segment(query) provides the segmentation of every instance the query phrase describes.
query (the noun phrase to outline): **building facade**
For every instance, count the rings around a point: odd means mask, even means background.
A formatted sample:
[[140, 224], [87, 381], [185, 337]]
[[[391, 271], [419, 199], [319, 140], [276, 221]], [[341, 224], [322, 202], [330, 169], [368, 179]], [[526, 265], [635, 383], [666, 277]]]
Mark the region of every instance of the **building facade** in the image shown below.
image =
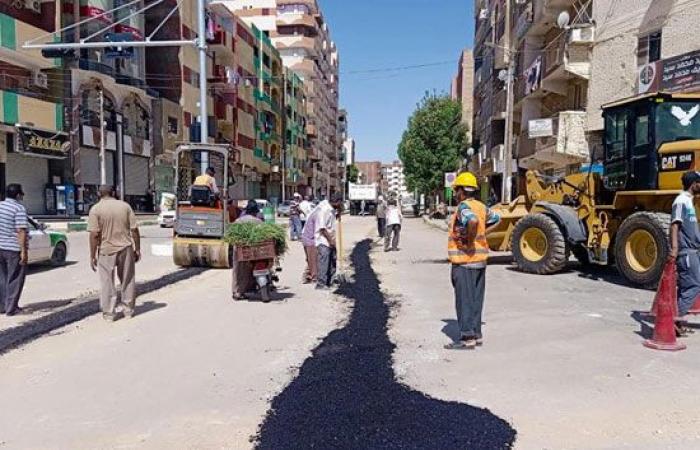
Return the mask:
[[359, 173], [358, 180], [358, 184], [375, 184], [380, 187], [382, 182], [382, 164], [380, 161], [376, 161], [364, 162], [358, 161], [354, 164], [357, 166]]
[[480, 174], [497, 186], [494, 192], [499, 193], [504, 154], [506, 111], [505, 70], [508, 66], [511, 47], [514, 67], [513, 152], [522, 190], [522, 175], [526, 169], [536, 169], [549, 174], [564, 175], [578, 170], [582, 163], [602, 155], [604, 126], [601, 111], [603, 104], [653, 91], [700, 92], [700, 78], [694, 75], [700, 68], [695, 62], [700, 54], [700, 42], [692, 37], [692, 24], [700, 15], [700, 5], [689, 0], [672, 2], [595, 0], [585, 1], [574, 0], [558, 1], [532, 0], [512, 2], [480, 0], [475, 7], [474, 140], [479, 151], [477, 165]]
[[474, 101], [473, 85], [474, 71], [474, 61], [472, 51], [468, 49], [462, 52], [459, 59], [457, 72], [452, 81], [451, 88], [451, 98], [460, 102], [462, 106], [462, 121], [468, 127], [471, 142], [473, 115], [474, 109], [473, 105]]
[[22, 44], [26, 41], [56, 30], [56, 4], [43, 2], [37, 4], [38, 8], [30, 8], [15, 2], [0, 2], [0, 98], [0, 193], [3, 198], [6, 184], [21, 183], [25, 192], [25, 204], [31, 214], [54, 214], [59, 211], [64, 214], [75, 209], [74, 197], [66, 198], [65, 190], [72, 177], [72, 169], [69, 136], [64, 131], [64, 110], [67, 106], [64, 100], [65, 78], [59, 69], [60, 63], [43, 57], [39, 51], [21, 49]]
[[342, 142], [339, 138], [337, 125], [339, 92], [338, 77], [339, 59], [336, 47], [330, 36], [330, 31], [316, 0], [220, 0], [247, 23], [255, 26], [270, 37], [274, 45], [280, 52], [284, 65], [298, 73], [306, 87], [307, 131], [309, 150], [307, 156], [311, 163], [307, 184], [312, 187], [312, 195], [324, 196], [340, 190], [342, 182], [342, 174], [338, 162], [342, 160], [340, 153]]
[[382, 181], [383, 191], [385, 195], [398, 199], [408, 198], [410, 194], [409, 194], [403, 169], [403, 164], [399, 161], [394, 161], [393, 163], [382, 165]]

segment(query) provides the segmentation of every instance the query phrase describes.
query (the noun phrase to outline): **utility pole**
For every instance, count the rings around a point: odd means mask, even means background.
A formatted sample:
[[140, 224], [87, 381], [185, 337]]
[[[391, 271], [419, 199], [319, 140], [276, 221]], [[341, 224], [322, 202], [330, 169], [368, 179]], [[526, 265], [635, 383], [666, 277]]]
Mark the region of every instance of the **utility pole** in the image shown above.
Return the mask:
[[512, 200], [512, 177], [513, 169], [512, 165], [513, 157], [513, 124], [515, 65], [515, 52], [513, 48], [513, 39], [511, 18], [512, 12], [512, 0], [506, 0], [505, 24], [507, 40], [505, 54], [508, 63], [506, 85], [506, 118], [504, 148], [504, 157], [502, 179], [502, 201], [509, 204]]
[[[199, 102], [200, 112], [200, 142], [204, 144], [208, 143], [208, 112], [207, 103], [208, 99], [207, 70], [207, 52], [206, 33], [205, 10], [205, 0], [198, 0], [198, 30], [197, 47], [199, 55], [199, 80], [200, 98]], [[202, 174], [209, 166], [209, 156], [208, 152], [202, 152], [201, 165]]]
[[100, 104], [100, 181], [101, 185], [107, 185], [107, 176], [106, 153], [105, 118], [104, 113], [105, 109], [104, 98], [104, 89], [100, 88], [99, 92], [100, 94], [99, 102]]
[[[287, 116], [286, 112], [287, 92], [287, 82], [286, 75], [283, 68], [283, 72], [282, 75], [283, 91], [282, 101], [280, 106], [281, 114], [282, 141], [281, 154], [281, 166], [280, 170], [281, 174], [281, 197], [283, 203], [286, 199], [286, 156], [286, 152], [288, 143], [287, 140]], [[292, 86], [292, 91], [294, 91], [294, 86]]]

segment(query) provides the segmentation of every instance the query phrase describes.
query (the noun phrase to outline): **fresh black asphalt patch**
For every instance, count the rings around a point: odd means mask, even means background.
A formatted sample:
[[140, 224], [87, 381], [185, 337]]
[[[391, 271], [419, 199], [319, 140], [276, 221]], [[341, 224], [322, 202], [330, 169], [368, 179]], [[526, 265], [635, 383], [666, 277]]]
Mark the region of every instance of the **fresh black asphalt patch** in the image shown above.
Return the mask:
[[[348, 325], [330, 333], [303, 364], [298, 375], [272, 402], [268, 415], [260, 427], [256, 442], [257, 449], [290, 449], [294, 448], [351, 449], [501, 449], [512, 448], [517, 433], [508, 423], [487, 410], [456, 402], [441, 401], [411, 389], [397, 381], [392, 366], [392, 355], [395, 348], [386, 331], [391, 310], [379, 288], [379, 281], [371, 266], [369, 255], [371, 241], [363, 241], [356, 246], [351, 258], [355, 269], [355, 281], [342, 286], [338, 292], [355, 303]], [[469, 373], [464, 373], [464, 383], [469, 384]]]

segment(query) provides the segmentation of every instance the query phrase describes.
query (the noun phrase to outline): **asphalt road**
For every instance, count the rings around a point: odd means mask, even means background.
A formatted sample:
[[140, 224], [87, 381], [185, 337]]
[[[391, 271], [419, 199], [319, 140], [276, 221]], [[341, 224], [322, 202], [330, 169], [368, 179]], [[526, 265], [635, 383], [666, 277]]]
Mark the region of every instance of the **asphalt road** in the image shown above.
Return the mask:
[[[346, 218], [346, 250], [353, 248], [354, 276], [334, 295], [298, 283], [303, 265], [302, 249], [295, 243], [284, 261], [279, 296], [273, 303], [231, 301], [229, 272], [210, 270], [187, 280], [154, 289], [140, 297], [137, 318], [108, 324], [95, 314], [0, 355], [0, 423], [11, 424], [0, 428], [0, 449], [227, 448], [495, 448], [515, 447], [525, 449], [684, 449], [700, 447], [700, 403], [694, 390], [700, 368], [700, 336], [687, 338], [688, 350], [674, 354], [655, 352], [641, 346], [650, 329], [638, 312], [649, 308], [654, 293], [627, 287], [612, 272], [583, 270], [573, 262], [568, 273], [543, 278], [514, 271], [507, 256], [495, 254], [488, 272], [483, 349], [450, 353], [442, 346], [456, 335], [453, 295], [445, 255], [446, 235], [413, 218], [405, 221], [400, 252], [383, 253], [365, 240], [376, 232], [373, 218]], [[89, 278], [89, 270], [73, 274]]]
[[[20, 304], [26, 310], [23, 314], [9, 318], [4, 316], [0, 317], [0, 331], [51, 313], [69, 305], [77, 298], [96, 293], [99, 288], [99, 278], [90, 268], [89, 259], [89, 235], [85, 232], [68, 233], [69, 245], [69, 252], [66, 264], [61, 267], [53, 267], [49, 265], [34, 265], [30, 266]], [[156, 226], [141, 227], [143, 259], [137, 266], [137, 281], [153, 280], [178, 270], [171, 257], [154, 255], [152, 251], [153, 246], [169, 247], [172, 242], [172, 229], [160, 229]]]

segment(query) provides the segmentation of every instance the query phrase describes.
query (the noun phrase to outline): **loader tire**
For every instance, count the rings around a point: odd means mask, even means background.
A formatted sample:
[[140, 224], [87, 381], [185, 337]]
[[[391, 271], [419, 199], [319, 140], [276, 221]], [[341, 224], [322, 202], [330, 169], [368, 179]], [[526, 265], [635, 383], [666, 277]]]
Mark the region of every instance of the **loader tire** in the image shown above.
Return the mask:
[[670, 251], [669, 232], [671, 219], [670, 214], [649, 212], [639, 212], [629, 216], [621, 225], [615, 238], [615, 250], [616, 264], [620, 273], [632, 284], [647, 288], [654, 288], [658, 284]]
[[565, 268], [569, 257], [565, 238], [560, 228], [554, 220], [543, 214], [530, 214], [521, 219], [514, 227], [511, 247], [515, 262], [519, 269], [525, 272], [543, 275], [557, 273]]

